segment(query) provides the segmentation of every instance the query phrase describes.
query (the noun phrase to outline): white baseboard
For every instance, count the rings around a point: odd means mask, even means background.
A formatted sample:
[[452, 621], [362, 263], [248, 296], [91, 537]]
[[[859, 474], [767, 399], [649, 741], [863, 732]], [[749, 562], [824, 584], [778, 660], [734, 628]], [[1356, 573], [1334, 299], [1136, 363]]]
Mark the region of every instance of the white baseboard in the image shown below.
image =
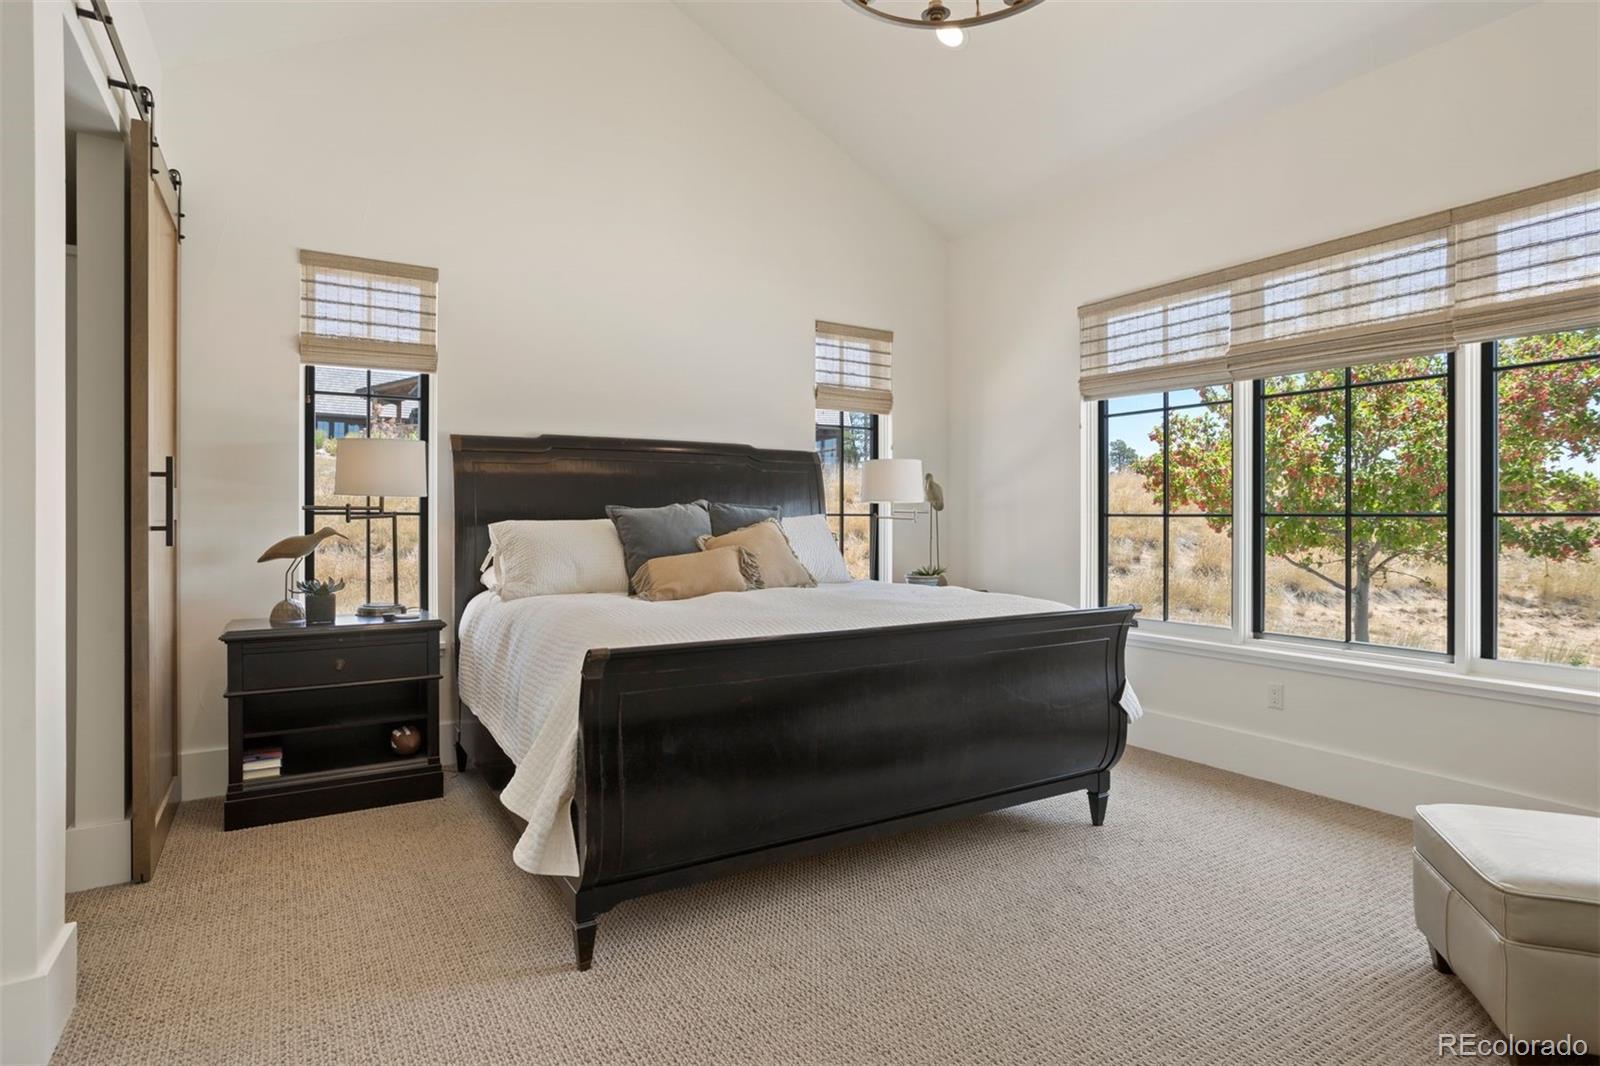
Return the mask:
[[222, 795], [226, 793], [228, 778], [227, 747], [185, 750], [180, 755], [180, 784], [182, 801]]
[[77, 923], [65, 923], [35, 973], [0, 985], [0, 1062], [8, 1064], [27, 1064], [48, 1062], [75, 1004], [77, 968]]
[[66, 892], [75, 892], [129, 881], [131, 874], [131, 827], [127, 818], [112, 822], [69, 827], [66, 832]]
[[1494, 805], [1594, 815], [1596, 811], [1541, 796], [1441, 774], [1436, 772], [1174, 714], [1149, 710], [1129, 728], [1129, 744], [1410, 819], [1418, 804], [1446, 802]]

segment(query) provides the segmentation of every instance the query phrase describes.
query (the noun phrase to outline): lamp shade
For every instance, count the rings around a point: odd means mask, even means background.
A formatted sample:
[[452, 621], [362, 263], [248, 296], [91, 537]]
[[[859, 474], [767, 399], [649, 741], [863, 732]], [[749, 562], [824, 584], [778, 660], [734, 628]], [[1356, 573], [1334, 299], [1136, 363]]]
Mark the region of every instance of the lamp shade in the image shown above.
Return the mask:
[[862, 499], [870, 503], [911, 503], [923, 501], [925, 497], [923, 480], [922, 461], [914, 459], [881, 459], [867, 461], [863, 464]]
[[400, 440], [352, 437], [338, 439], [334, 492], [339, 495], [389, 497], [419, 497], [427, 494], [426, 443], [419, 440]]

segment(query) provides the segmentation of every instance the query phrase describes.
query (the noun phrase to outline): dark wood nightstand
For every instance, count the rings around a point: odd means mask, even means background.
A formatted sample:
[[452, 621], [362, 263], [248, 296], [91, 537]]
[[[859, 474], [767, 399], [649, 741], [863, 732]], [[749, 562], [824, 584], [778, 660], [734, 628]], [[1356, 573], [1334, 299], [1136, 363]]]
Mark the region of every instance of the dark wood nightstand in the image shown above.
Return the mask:
[[[443, 790], [438, 714], [441, 620], [424, 613], [419, 620], [392, 622], [343, 616], [333, 624], [274, 629], [263, 619], [230, 621], [220, 638], [228, 648], [229, 782], [224, 803], [224, 829], [230, 830], [319, 815], [439, 797]], [[390, 746], [391, 729], [409, 725], [421, 733], [421, 745], [413, 755], [397, 755]], [[252, 752], [260, 759], [247, 775], [244, 760]]]

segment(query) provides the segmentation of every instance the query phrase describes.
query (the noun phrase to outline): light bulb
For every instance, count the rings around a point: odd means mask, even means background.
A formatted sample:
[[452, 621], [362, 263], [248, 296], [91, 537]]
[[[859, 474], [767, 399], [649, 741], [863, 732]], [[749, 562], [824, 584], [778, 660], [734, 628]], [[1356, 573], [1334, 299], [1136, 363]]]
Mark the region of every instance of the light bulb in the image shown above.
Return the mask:
[[965, 44], [965, 32], [960, 26], [939, 26], [934, 33], [940, 43], [951, 49], [959, 49]]

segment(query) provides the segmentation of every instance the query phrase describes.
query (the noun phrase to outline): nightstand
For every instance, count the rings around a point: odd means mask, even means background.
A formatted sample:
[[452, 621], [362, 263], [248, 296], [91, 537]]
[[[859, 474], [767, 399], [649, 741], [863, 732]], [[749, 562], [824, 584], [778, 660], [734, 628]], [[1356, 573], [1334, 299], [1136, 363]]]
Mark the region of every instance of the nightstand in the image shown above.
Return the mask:
[[[230, 622], [220, 637], [228, 654], [229, 780], [224, 802], [224, 830], [438, 797], [443, 793], [438, 711], [442, 620], [426, 614], [409, 622], [341, 616], [334, 624], [273, 628], [263, 618]], [[391, 749], [391, 730], [408, 725], [420, 734], [420, 747], [404, 756]]]

